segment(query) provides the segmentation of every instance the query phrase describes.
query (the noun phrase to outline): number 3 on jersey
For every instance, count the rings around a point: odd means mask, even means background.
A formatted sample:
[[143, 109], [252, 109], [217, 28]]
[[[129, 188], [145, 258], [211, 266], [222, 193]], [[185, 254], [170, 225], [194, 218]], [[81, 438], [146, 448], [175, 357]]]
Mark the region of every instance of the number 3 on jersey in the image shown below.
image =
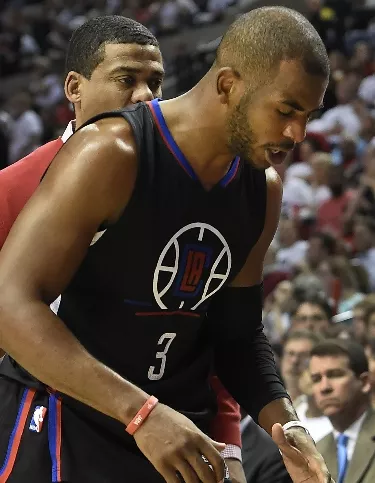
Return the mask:
[[161, 359], [161, 363], [159, 372], [155, 372], [155, 366], [149, 366], [148, 377], [151, 380], [159, 380], [163, 377], [165, 370], [167, 354], [171, 344], [176, 337], [176, 333], [164, 333], [160, 338], [157, 345], [161, 345], [165, 344], [164, 350], [160, 351], [156, 353], [156, 359]]

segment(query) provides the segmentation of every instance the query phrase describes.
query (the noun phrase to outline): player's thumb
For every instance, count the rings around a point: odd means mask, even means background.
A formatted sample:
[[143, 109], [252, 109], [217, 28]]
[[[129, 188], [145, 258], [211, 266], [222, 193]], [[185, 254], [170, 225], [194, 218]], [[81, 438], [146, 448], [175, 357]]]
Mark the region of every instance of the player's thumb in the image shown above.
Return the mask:
[[281, 424], [277, 423], [272, 426], [272, 438], [273, 440], [279, 448], [281, 450], [282, 450], [289, 446], [288, 442]]

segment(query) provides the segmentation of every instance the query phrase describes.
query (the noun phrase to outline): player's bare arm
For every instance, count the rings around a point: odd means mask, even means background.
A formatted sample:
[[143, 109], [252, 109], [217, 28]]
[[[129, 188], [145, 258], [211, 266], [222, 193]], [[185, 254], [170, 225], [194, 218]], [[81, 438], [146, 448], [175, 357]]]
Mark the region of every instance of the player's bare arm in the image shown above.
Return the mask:
[[[70, 396], [114, 418], [127, 425], [150, 396], [121, 377], [91, 356], [49, 307], [69, 283], [82, 261], [96, 232], [103, 223], [112, 224], [119, 218], [131, 196], [137, 174], [137, 158], [130, 128], [123, 120], [111, 119], [100, 121], [77, 132], [58, 153], [39, 188], [30, 200], [14, 225], [0, 254], [0, 346], [35, 377], [54, 389]], [[198, 478], [206, 483], [213, 483], [223, 478], [222, 459], [210, 440], [190, 420], [160, 403], [135, 435], [138, 446], [168, 482], [178, 482], [176, 471], [180, 472], [187, 483], [194, 483]], [[213, 473], [200, 456], [204, 454], [214, 467]], [[217, 444], [218, 451], [224, 449], [224, 445]]]
[[[131, 138], [126, 143], [126, 132], [121, 137], [114, 131], [114, 122], [103, 121], [77, 132], [56, 157], [40, 186], [17, 220], [1, 252], [0, 258], [1, 314], [0, 338], [2, 347], [34, 375], [50, 386], [79, 399], [116, 418], [129, 418], [131, 414], [119, 414], [120, 407], [124, 405], [119, 400], [111, 404], [111, 408], [94, 401], [98, 379], [112, 391], [112, 398], [102, 398], [110, 402], [120, 391], [115, 389], [116, 377], [104, 367], [95, 368], [90, 357], [63, 325], [51, 312], [48, 306], [66, 287], [83, 259], [93, 237], [101, 224], [114, 222], [130, 197], [136, 175], [137, 165]], [[134, 404], [141, 404], [147, 396], [139, 392]], [[127, 130], [126, 123], [122, 122], [120, 129]], [[90, 371], [90, 377], [86, 379], [85, 372]]]
[[[314, 442], [302, 427], [293, 427], [285, 432], [281, 426], [291, 421], [298, 421], [298, 417], [290, 400], [284, 396], [273, 400], [262, 407], [258, 415], [258, 423], [271, 435], [281, 451], [286, 467], [294, 482], [311, 481], [318, 483], [324, 483], [331, 480], [324, 462], [321, 456], [316, 450]], [[259, 240], [250, 253], [245, 265], [232, 284], [233, 288], [258, 287], [262, 280], [263, 264], [265, 255], [275, 235], [280, 215], [282, 196], [282, 183], [280, 178], [273, 168], [268, 168], [266, 172], [267, 194], [267, 202], [264, 228]], [[251, 313], [247, 323], [252, 324]], [[232, 391], [233, 396], [236, 396]]]

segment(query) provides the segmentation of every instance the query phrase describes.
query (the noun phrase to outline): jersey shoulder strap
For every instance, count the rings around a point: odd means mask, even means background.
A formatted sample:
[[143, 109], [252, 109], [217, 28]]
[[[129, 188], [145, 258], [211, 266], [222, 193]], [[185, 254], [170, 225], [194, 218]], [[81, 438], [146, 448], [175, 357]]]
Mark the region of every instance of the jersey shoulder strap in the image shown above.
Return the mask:
[[129, 123], [132, 129], [136, 144], [138, 154], [139, 166], [139, 172], [138, 179], [144, 179], [145, 174], [149, 181], [153, 180], [155, 157], [155, 127], [152, 115], [147, 104], [142, 102], [126, 108], [102, 113], [90, 119], [80, 127], [77, 131], [88, 125], [98, 121], [102, 119], [114, 117], [122, 117]]
[[[121, 117], [125, 119], [131, 126], [136, 143], [140, 165], [140, 176], [144, 171], [148, 171], [148, 177], [152, 177], [154, 170], [154, 123], [149, 109], [145, 103], [139, 103], [135, 105], [124, 109], [105, 112], [97, 115], [89, 119], [76, 130], [74, 134], [84, 127], [103, 119]], [[49, 166], [48, 165], [40, 180], [41, 182], [48, 170]], [[144, 170], [145, 163], [153, 169]]]

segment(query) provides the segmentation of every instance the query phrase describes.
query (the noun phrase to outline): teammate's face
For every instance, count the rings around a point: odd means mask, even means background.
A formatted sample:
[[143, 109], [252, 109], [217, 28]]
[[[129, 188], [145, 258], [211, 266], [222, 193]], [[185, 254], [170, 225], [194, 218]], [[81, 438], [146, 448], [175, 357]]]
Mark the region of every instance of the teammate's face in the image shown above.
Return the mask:
[[149, 45], [127, 44], [107, 44], [105, 48], [104, 59], [94, 70], [90, 79], [75, 73], [68, 74], [65, 87], [68, 99], [74, 103], [78, 126], [92, 117], [103, 112], [119, 109], [138, 102], [147, 101], [161, 96], [161, 87], [164, 76], [162, 57], [160, 51], [157, 47]]
[[243, 94], [230, 113], [227, 120], [228, 140], [228, 145], [231, 151], [244, 157], [257, 167], [262, 169], [282, 163], [285, 159], [287, 151], [292, 150], [296, 143], [304, 141], [306, 131], [306, 125], [311, 114], [321, 107], [328, 80], [324, 78], [306, 74], [299, 61], [282, 61], [277, 75], [272, 83], [255, 89], [253, 91], [247, 90], [245, 83], [241, 80], [243, 84]]

